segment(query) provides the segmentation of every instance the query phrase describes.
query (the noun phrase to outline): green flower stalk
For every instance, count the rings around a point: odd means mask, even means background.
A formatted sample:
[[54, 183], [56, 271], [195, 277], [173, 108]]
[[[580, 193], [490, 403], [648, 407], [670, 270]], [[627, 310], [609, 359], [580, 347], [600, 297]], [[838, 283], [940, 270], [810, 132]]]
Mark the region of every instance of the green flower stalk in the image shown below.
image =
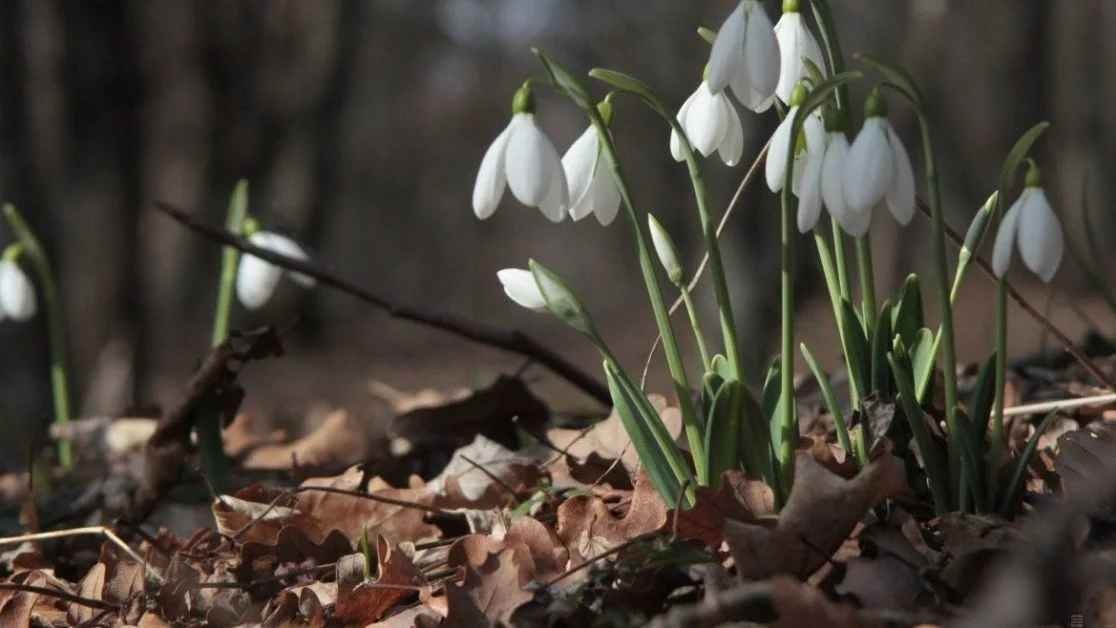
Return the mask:
[[[6, 204], [3, 209], [5, 217], [16, 239], [16, 244], [8, 248], [4, 253], [5, 262], [14, 264], [18, 258], [25, 258], [37, 276], [42, 293], [47, 319], [50, 360], [50, 372], [55, 424], [65, 424], [71, 419], [68, 364], [66, 348], [64, 314], [57, 293], [56, 285], [51, 264], [40, 242], [16, 208], [10, 204]], [[58, 444], [59, 463], [68, 470], [72, 465], [72, 454], [69, 440], [61, 440]]]
[[648, 224], [653, 246], [672, 284], [679, 290], [686, 308], [691, 326], [702, 361], [704, 371], [708, 373], [711, 369], [711, 357], [708, 351], [696, 309], [688, 286], [684, 279], [684, 272], [680, 262], [677, 250], [672, 239], [669, 234], [653, 214], [648, 213]]
[[[217, 408], [202, 408], [200, 417], [196, 424], [201, 468], [211, 485], [220, 491], [227, 486], [230, 464], [224, 452], [220, 421], [222, 412]], [[222, 264], [218, 287], [218, 295], [210, 346], [216, 347], [227, 339], [239, 263], [241, 255], [235, 247], [225, 246], [222, 251]], [[248, 181], [239, 180], [230, 198], [226, 220], [226, 229], [233, 234], [244, 235], [244, 228], [248, 215]]]
[[700, 476], [704, 478], [704, 466], [707, 461], [704, 443], [703, 424], [697, 413], [683, 360], [656, 275], [649, 244], [633, 202], [627, 180], [623, 172], [609, 128], [600, 110], [591, 99], [581, 81], [536, 48], [534, 50], [558, 89], [586, 113], [592, 126], [597, 132], [601, 155], [608, 166], [634, 237], [641, 271], [658, 330], [663, 342], [664, 351], [682, 415], [688, 442]]

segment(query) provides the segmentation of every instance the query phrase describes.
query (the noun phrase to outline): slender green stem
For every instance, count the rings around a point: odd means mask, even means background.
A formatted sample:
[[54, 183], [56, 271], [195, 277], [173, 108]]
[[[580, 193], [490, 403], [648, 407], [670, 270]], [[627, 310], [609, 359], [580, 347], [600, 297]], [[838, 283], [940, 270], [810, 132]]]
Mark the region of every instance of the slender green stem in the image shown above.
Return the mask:
[[1007, 349], [1006, 331], [1007, 321], [1006, 305], [1007, 299], [1007, 292], [1005, 280], [1001, 279], [997, 282], [997, 296], [995, 310], [996, 321], [995, 334], [995, 390], [992, 421], [991, 439], [989, 453], [989, 475], [988, 492], [989, 510], [996, 503], [998, 486], [996, 481], [1005, 445], [1004, 418], [1004, 397], [1006, 381]]
[[[222, 411], [218, 408], [203, 408], [196, 424], [202, 473], [217, 490], [223, 490], [227, 484], [230, 464], [224, 452], [220, 421]], [[236, 248], [225, 246], [222, 251], [222, 263], [211, 343], [214, 347], [222, 343], [228, 336], [229, 324], [240, 254]], [[247, 214], [248, 198], [248, 182], [240, 179], [231, 195], [226, 218], [226, 229], [235, 234], [241, 234]]]
[[[222, 250], [222, 264], [211, 344], [216, 347], [228, 337], [229, 322], [240, 254], [236, 248], [226, 246]], [[226, 220], [226, 229], [235, 234], [240, 234], [247, 214], [248, 192], [248, 183], [244, 180], [239, 180], [230, 199]]]
[[847, 340], [845, 336], [845, 309], [842, 304], [843, 300], [847, 298], [840, 291], [840, 281], [836, 274], [827, 243], [824, 237], [815, 230], [815, 242], [833, 311], [839, 338], [842, 348], [842, 354], [846, 364], [846, 371], [850, 374], [849, 383], [850, 407], [859, 409], [861, 394], [858, 388], [859, 383], [856, 377], [850, 376], [854, 371], [847, 345]]
[[[16, 238], [23, 245], [23, 252], [27, 257], [38, 276], [47, 318], [50, 361], [50, 372], [55, 424], [66, 424], [71, 418], [68, 368], [66, 348], [64, 314], [59, 301], [51, 264], [41, 244], [13, 204], [5, 204], [4, 214]], [[63, 439], [58, 442], [59, 463], [67, 470], [72, 466], [72, 453], [69, 440]]]
[[834, 257], [840, 297], [851, 301], [847, 264], [847, 258], [845, 250], [845, 236], [837, 221], [831, 218], [833, 245], [833, 257]]
[[646, 223], [638, 218], [622, 168], [610, 132], [595, 107], [589, 107], [587, 113], [600, 136], [602, 153], [606, 156], [619, 191], [625, 211], [634, 233], [640, 266], [658, 329], [663, 342], [664, 352], [676, 391], [689, 446], [700, 477], [705, 477], [703, 471], [707, 461], [705, 453], [703, 427], [696, 412], [682, 357], [657, 278], [652, 255], [642, 225]]
[[779, 455], [780, 475], [784, 496], [789, 496], [793, 483], [795, 459], [794, 452], [798, 437], [794, 390], [794, 282], [793, 278], [794, 242], [797, 232], [795, 217], [795, 204], [789, 192], [791, 173], [793, 166], [793, 151], [789, 151], [787, 177], [781, 196], [781, 352], [780, 387], [780, 402], [782, 413], [780, 421], [781, 434]]
[[[949, 460], [952, 479], [959, 481], [959, 457], [958, 447], [953, 445], [952, 439], [957, 437], [957, 406], [956, 351], [951, 300], [951, 288], [946, 253], [944, 220], [935, 154], [933, 149], [928, 121], [920, 106], [916, 106], [921, 132], [927, 183], [932, 219], [932, 242], [934, 261], [936, 268], [936, 283], [941, 311], [942, 342], [941, 365], [944, 384], [946, 423], [950, 434]], [[958, 487], [957, 481], [951, 481], [951, 486]]]
[[711, 357], [708, 351], [704, 335], [702, 331], [697, 311], [689, 290], [686, 284], [682, 282], [679, 287], [694, 335], [695, 341], [701, 357], [704, 370], [707, 372], [711, 369]]
[[[720, 251], [715, 222], [711, 218], [708, 208], [708, 196], [700, 163], [682, 129], [679, 125], [675, 130], [679, 135], [683, 154], [687, 163], [698, 210], [703, 234], [706, 244], [713, 285], [718, 306], [720, 322], [727, 359], [731, 370], [738, 379], [743, 379], [739, 342], [736, 335], [734, 315]], [[672, 119], [671, 123], [674, 127], [678, 123]]]
[[867, 233], [856, 240], [856, 249], [861, 293], [863, 326], [864, 326], [866, 338], [871, 338], [875, 330], [877, 311], [870, 237]]

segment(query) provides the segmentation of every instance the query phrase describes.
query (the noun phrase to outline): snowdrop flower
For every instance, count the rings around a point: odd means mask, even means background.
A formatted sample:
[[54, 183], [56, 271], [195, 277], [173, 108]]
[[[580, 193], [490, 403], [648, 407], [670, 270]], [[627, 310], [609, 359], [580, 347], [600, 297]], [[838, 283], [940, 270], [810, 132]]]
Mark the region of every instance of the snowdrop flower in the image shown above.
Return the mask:
[[787, 152], [793, 150], [795, 154], [792, 191], [798, 192], [811, 156], [815, 156], [817, 163], [810, 169], [820, 169], [821, 164], [820, 159], [824, 150], [826, 137], [824, 127], [818, 116], [810, 114], [804, 122], [802, 134], [792, 142], [791, 134], [793, 121], [799, 107], [805, 100], [807, 93], [805, 85], [800, 82], [790, 100], [790, 106], [785, 117], [772, 135], [765, 164], [765, 177], [770, 190], [777, 193], [782, 190], [786, 171]]
[[[570, 200], [569, 215], [573, 220], [578, 221], [593, 213], [602, 226], [607, 226], [613, 221], [619, 210], [621, 199], [620, 194], [601, 157], [600, 136], [595, 127], [591, 124], [570, 147], [561, 160], [564, 175], [568, 183]], [[611, 122], [612, 114], [611, 103], [607, 99], [597, 106], [607, 127]]]
[[713, 94], [721, 94], [726, 87], [731, 87], [737, 99], [747, 108], [758, 113], [767, 110], [773, 102], [780, 72], [779, 45], [770, 20], [758, 0], [741, 0], [719, 30], [713, 44], [709, 59], [708, 88]]
[[829, 105], [824, 113], [826, 132], [826, 146], [821, 168], [820, 179], [821, 198], [827, 211], [839, 223], [846, 233], [854, 237], [861, 237], [867, 232], [871, 218], [871, 211], [860, 212], [850, 211], [845, 201], [844, 170], [850, 148], [845, 132], [845, 122], [844, 113]]
[[865, 104], [865, 121], [860, 131], [849, 149], [844, 171], [844, 199], [848, 212], [870, 213], [877, 204], [885, 200], [890, 211], [900, 224], [907, 225], [913, 217], [915, 208], [915, 182], [909, 155], [900, 139], [886, 118], [888, 107], [878, 87], [869, 94]]
[[498, 271], [497, 276], [502, 285], [506, 295], [515, 303], [525, 308], [540, 312], [547, 311], [546, 301], [531, 270], [516, 268], [507, 268]]
[[792, 91], [799, 81], [807, 75], [803, 59], [810, 59], [823, 73], [825, 69], [820, 47], [816, 39], [805, 23], [799, 10], [799, 0], [784, 0], [782, 15], [774, 27], [774, 33], [777, 39], [780, 56], [780, 69], [777, 87], [775, 92], [779, 99], [785, 103], [789, 103]]
[[[278, 266], [250, 254], [245, 254], [240, 261], [237, 274], [236, 289], [239, 301], [248, 309], [257, 309], [265, 304], [273, 294], [281, 277], [285, 271]], [[247, 238], [251, 243], [262, 248], [293, 258], [305, 261], [310, 258], [300, 245], [291, 239], [276, 233], [265, 231], [256, 231]], [[316, 282], [312, 277], [292, 272], [289, 277], [304, 288], [313, 287]]]
[[534, 114], [534, 97], [529, 83], [525, 83], [514, 95], [512, 120], [487, 149], [480, 166], [473, 193], [473, 209], [478, 219], [486, 219], [494, 213], [503, 195], [505, 187], [510, 187], [514, 196], [525, 205], [539, 208], [547, 218], [554, 222], [561, 222], [570, 204], [570, 195], [562, 162], [554, 145], [538, 126]]
[[[678, 122], [683, 129], [693, 148], [706, 157], [717, 151], [725, 165], [734, 166], [738, 164], [742, 156], [744, 139], [741, 121], [738, 114], [724, 90], [714, 95], [706, 79], [699, 86], [683, 104], [677, 115]], [[670, 151], [675, 160], [680, 162], [684, 160], [681, 144], [681, 139], [676, 131], [672, 129], [670, 140]]]
[[37, 311], [37, 300], [33, 285], [31, 281], [12, 256], [5, 255], [3, 260], [0, 260], [0, 319], [8, 317], [18, 322], [26, 321], [35, 315]]
[[1037, 165], [1031, 162], [1028, 171], [1023, 192], [1002, 218], [994, 245], [992, 265], [997, 278], [1003, 278], [1009, 268], [1014, 248], [1017, 246], [1025, 265], [1045, 282], [1049, 283], [1058, 269], [1064, 250], [1063, 232], [1059, 221], [1052, 209], [1041, 183], [1041, 173]]

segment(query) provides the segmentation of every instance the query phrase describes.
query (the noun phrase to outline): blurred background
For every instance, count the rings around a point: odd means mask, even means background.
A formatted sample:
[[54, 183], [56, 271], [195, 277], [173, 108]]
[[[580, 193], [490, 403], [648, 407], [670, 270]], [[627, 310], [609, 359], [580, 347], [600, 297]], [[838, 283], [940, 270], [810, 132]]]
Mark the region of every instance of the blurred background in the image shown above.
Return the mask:
[[[470, 209], [473, 182], [482, 154], [508, 120], [511, 95], [526, 75], [541, 73], [528, 47], [538, 44], [573, 70], [606, 66], [634, 73], [677, 107], [696, 85], [709, 50], [694, 27], [717, 27], [734, 6], [733, 0], [526, 0], [110, 1], [14, 0], [0, 4], [0, 198], [18, 204], [47, 245], [56, 265], [67, 319], [77, 414], [114, 415], [173, 403], [208, 345], [221, 250], [151, 209], [155, 199], [176, 203], [212, 224], [222, 224], [228, 195], [241, 176], [251, 181], [251, 210], [266, 227], [284, 230], [307, 245], [322, 265], [398, 303], [441, 309], [529, 332], [594, 372], [600, 367], [593, 349], [560, 324], [507, 303], [494, 274], [536, 257], [562, 273], [585, 298], [605, 334], [632, 369], [638, 369], [655, 334], [624, 219], [605, 229], [587, 220], [554, 226], [507, 195], [495, 217], [480, 223]], [[1116, 156], [1116, 42], [1116, 4], [1099, 0], [1073, 2], [832, 0], [845, 52], [866, 51], [906, 66], [921, 82], [930, 101], [949, 223], [960, 231], [996, 183], [1001, 160], [1021, 132], [1045, 118], [1054, 124], [1038, 148], [1051, 196], [1073, 246], [1083, 251], [1082, 205], [1087, 193], [1099, 248], [1086, 256], [1105, 282], [1111, 275], [1111, 205], [1116, 189], [1108, 168]], [[342, 293], [285, 286], [259, 313], [234, 309], [233, 327], [275, 323], [287, 329], [287, 357], [247, 368], [247, 410], [294, 421], [322, 406], [346, 406], [371, 421], [384, 413], [368, 393], [373, 378], [399, 388], [477, 386], [521, 367], [523, 359], [390, 318]], [[759, 178], [746, 192], [726, 232], [724, 248], [746, 349], [758, 374], [777, 344], [777, 203]], [[614, 127], [639, 206], [656, 211], [693, 263], [701, 252], [688, 175], [668, 157], [666, 127], [631, 100], [620, 105]], [[18, 464], [32, 426], [43, 426], [50, 412], [44, 318], [26, 324], [0, 323], [0, 415], [7, 429], [5, 464]], [[1091, 326], [1110, 332], [1114, 318], [1069, 254], [1050, 290], [1020, 272], [1013, 276], [1025, 295], [1076, 339]], [[873, 235], [879, 295], [891, 294], [908, 272], [929, 271], [928, 222], [921, 216], [901, 231], [886, 212], [877, 212]], [[832, 321], [809, 238], [799, 241], [800, 334], [829, 366], [838, 363]], [[958, 315], [961, 358], [980, 360], [991, 348], [992, 283], [977, 270], [966, 286]], [[732, 169], [710, 159], [706, 168], [715, 210], [722, 211], [777, 119], [745, 113], [745, 165]], [[586, 124], [572, 105], [545, 93], [538, 104], [541, 123], [563, 151]], [[557, 409], [592, 408], [592, 402], [536, 366], [527, 376]], [[1041, 328], [1013, 309], [1012, 352], [1022, 356], [1042, 348]], [[922, 172], [913, 116], [894, 98], [891, 117]], [[712, 293], [705, 283], [698, 296], [710, 312]], [[774, 22], [780, 3], [763, 2]]]

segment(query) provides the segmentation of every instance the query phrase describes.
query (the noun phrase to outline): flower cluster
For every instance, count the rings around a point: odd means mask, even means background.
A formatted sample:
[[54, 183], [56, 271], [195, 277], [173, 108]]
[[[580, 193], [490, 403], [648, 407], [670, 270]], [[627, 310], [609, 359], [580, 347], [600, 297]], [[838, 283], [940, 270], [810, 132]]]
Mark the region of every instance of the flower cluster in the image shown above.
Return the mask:
[[[866, 93], [860, 129], [848, 129], [851, 107], [848, 84], [864, 74], [845, 69], [827, 0], [811, 0], [816, 26], [823, 31], [824, 53], [801, 9], [806, 0], [783, 0], [781, 18], [773, 25], [759, 0], [740, 0], [716, 33], [698, 29], [712, 46], [699, 84], [677, 110], [667, 107], [645, 82], [613, 70], [595, 69], [588, 74], [616, 89], [597, 104], [576, 76], [537, 50], [554, 88], [587, 113], [591, 123], [562, 156], [536, 122], [533, 84], [529, 80], [514, 94], [511, 120], [484, 154], [474, 187], [473, 210], [479, 219], [491, 217], [508, 187], [522, 204], [540, 209], [553, 222], [593, 215], [605, 226], [624, 209], [634, 236], [643, 277], [682, 417], [690, 461], [683, 458], [642, 391], [620, 365], [574, 292], [552, 271], [532, 260], [527, 268], [504, 268], [496, 274], [508, 298], [524, 308], [551, 314], [585, 335], [601, 352], [613, 402], [653, 483], [669, 503], [692, 499], [691, 486], [715, 485], [724, 469], [741, 468], [765, 478], [784, 499], [793, 484], [797, 429], [793, 366], [799, 345], [834, 417], [838, 441], [861, 465], [869, 461], [872, 425], [846, 425], [827, 379], [806, 347], [794, 341], [794, 231], [813, 234], [845, 360], [851, 409], [858, 410], [869, 395], [896, 400], [909, 423], [938, 513], [967, 504], [985, 511], [1013, 500], [1014, 488], [982, 485], [1001, 467], [1002, 401], [964, 409], [968, 419], [992, 426], [993, 438], [966, 443], [956, 383], [957, 366], [952, 313], [953, 295], [1000, 202], [991, 199], [975, 218], [951, 278], [946, 254], [944, 214], [922, 91], [906, 71], [865, 55], [858, 58], [884, 77]], [[745, 384], [731, 301], [702, 173], [703, 159], [715, 155], [729, 167], [742, 163], [747, 122], [738, 107], [760, 114], [775, 106], [781, 116], [768, 144], [764, 174], [767, 186], [780, 200], [782, 326], [780, 354], [767, 372], [778, 402], [763, 410]], [[614, 94], [634, 95], [670, 125], [669, 154], [689, 170], [719, 314], [722, 353], [703, 333], [681, 255], [663, 224], [649, 211], [644, 222], [632, 201], [632, 189], [618, 160], [610, 127]], [[875, 209], [883, 204], [901, 226], [911, 223], [918, 207], [916, 175], [909, 151], [889, 119], [884, 90], [901, 95], [918, 117], [931, 229], [932, 258], [941, 323], [937, 333], [925, 326], [918, 276], [912, 275], [894, 299], [876, 300], [869, 234]], [[1001, 217], [992, 257], [995, 276], [1004, 278], [1016, 249], [1027, 267], [1045, 281], [1051, 281], [1063, 255], [1063, 231], [1042, 188], [1038, 167], [1031, 161], [1022, 194]], [[692, 387], [654, 266], [654, 258], [685, 306], [700, 358], [700, 384]], [[925, 430], [928, 389], [938, 378], [942, 382], [947, 441], [944, 452]], [[1000, 185], [1012, 185], [1019, 164], [1045, 126], [1039, 125], [1022, 137], [1003, 165]], [[844, 245], [850, 236], [855, 243], [859, 305], [854, 305]], [[998, 381], [1003, 382], [1006, 317], [1001, 306], [997, 318]], [[958, 484], [962, 456], [966, 465], [983, 465]], [[818, 229], [824, 209], [831, 219], [832, 235]], [[1007, 284], [998, 285], [1001, 304]]]

